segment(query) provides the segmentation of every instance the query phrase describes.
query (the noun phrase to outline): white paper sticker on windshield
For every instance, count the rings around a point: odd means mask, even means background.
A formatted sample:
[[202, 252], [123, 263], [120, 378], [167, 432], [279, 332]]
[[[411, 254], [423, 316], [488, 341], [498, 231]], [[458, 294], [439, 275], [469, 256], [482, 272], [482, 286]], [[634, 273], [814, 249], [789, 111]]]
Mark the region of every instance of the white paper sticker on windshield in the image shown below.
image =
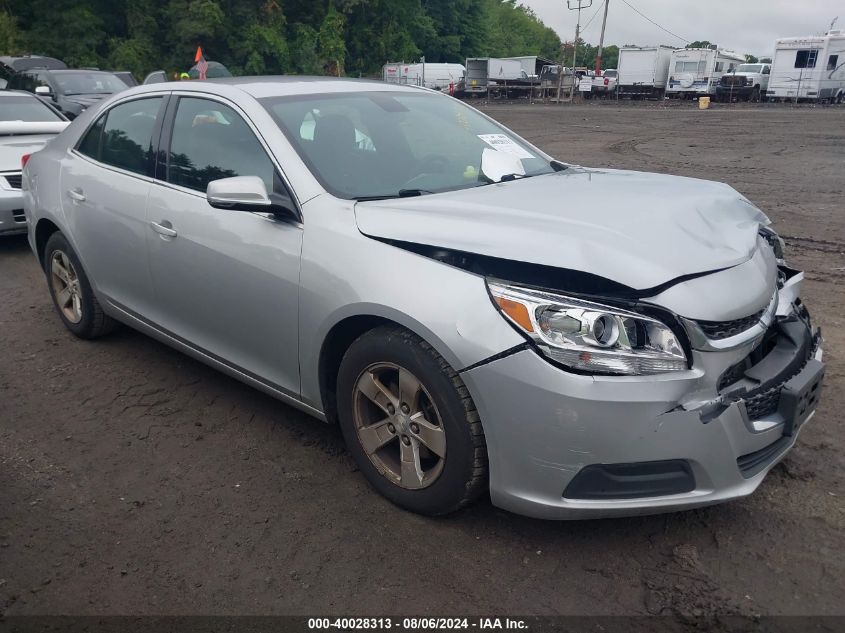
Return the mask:
[[498, 151], [516, 156], [521, 159], [530, 159], [535, 157], [531, 153], [518, 144], [508, 136], [504, 134], [486, 134], [482, 135], [477, 135], [480, 139]]

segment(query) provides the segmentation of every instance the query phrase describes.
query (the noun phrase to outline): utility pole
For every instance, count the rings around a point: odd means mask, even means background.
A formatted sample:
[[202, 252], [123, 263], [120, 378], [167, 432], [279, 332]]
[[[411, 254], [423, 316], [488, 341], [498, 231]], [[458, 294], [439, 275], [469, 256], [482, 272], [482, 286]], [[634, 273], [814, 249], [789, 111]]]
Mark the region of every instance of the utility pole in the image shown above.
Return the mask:
[[572, 78], [572, 83], [570, 91], [570, 100], [574, 100], [575, 82], [575, 66], [577, 62], [577, 54], [578, 40], [580, 36], [580, 27], [581, 11], [591, 7], [593, 3], [593, 0], [567, 0], [567, 6], [569, 10], [577, 10], [577, 20], [575, 38], [573, 49]]
[[609, 3], [610, 0], [605, 0], [605, 3], [603, 20], [599, 45], [595, 65], [595, 71], [598, 77], [601, 75], [601, 71], [603, 50], [606, 26], [607, 22]]

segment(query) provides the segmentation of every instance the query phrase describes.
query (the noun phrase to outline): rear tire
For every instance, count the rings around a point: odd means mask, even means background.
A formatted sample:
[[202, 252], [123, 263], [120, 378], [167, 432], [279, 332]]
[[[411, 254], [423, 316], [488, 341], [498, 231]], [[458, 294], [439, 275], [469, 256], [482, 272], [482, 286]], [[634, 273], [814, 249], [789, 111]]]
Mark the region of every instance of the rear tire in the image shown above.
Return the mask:
[[486, 444], [479, 416], [466, 387], [458, 374], [430, 345], [414, 334], [397, 326], [384, 326], [365, 333], [350, 346], [340, 365], [337, 387], [338, 417], [347, 446], [361, 471], [372, 486], [391, 502], [410, 511], [431, 516], [448, 514], [470, 504], [486, 491], [488, 482]]
[[110, 333], [117, 323], [104, 313], [94, 294], [88, 278], [76, 254], [62, 233], [56, 232], [51, 235], [46, 244], [43, 264], [53, 302], [59, 316], [66, 328], [76, 336], [83, 339], [95, 339]]

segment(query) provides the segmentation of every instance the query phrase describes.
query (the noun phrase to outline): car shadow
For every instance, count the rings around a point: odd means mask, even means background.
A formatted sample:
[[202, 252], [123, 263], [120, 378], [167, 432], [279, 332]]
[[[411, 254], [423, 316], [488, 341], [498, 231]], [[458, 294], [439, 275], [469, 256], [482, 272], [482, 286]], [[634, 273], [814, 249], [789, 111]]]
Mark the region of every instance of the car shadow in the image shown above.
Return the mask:
[[20, 253], [29, 249], [29, 245], [26, 234], [19, 234], [21, 235], [0, 236], [0, 255], [7, 253]]

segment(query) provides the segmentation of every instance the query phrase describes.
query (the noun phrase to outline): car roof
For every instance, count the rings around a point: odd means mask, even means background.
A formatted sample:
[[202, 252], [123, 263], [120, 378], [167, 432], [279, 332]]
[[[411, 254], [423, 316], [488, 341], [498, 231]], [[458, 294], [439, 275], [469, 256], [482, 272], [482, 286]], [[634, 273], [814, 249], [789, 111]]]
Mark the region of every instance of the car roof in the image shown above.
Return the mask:
[[25, 97], [30, 98], [37, 99], [41, 101], [36, 95], [28, 91], [12, 89], [4, 89], [0, 91], [0, 98], [13, 96], [20, 97]]
[[19, 56], [0, 56], [0, 63], [18, 72], [38, 68], [50, 68], [61, 69], [66, 68], [65, 63], [58, 59], [50, 57], [37, 55], [23, 55]]
[[205, 80], [198, 80], [149, 84], [129, 89], [135, 94], [146, 92], [157, 92], [163, 89], [178, 91], [194, 91], [223, 95], [231, 95], [233, 90], [239, 91], [257, 98], [328, 94], [386, 91], [395, 92], [417, 92], [430, 90], [413, 86], [402, 86], [375, 80], [285, 75], [281, 76], [228, 77]]
[[113, 75], [115, 72], [96, 69], [72, 68], [67, 68], [63, 69], [36, 69], [39, 70], [47, 70], [51, 74], [58, 74], [56, 75], [75, 73], [98, 74], [106, 74]]

